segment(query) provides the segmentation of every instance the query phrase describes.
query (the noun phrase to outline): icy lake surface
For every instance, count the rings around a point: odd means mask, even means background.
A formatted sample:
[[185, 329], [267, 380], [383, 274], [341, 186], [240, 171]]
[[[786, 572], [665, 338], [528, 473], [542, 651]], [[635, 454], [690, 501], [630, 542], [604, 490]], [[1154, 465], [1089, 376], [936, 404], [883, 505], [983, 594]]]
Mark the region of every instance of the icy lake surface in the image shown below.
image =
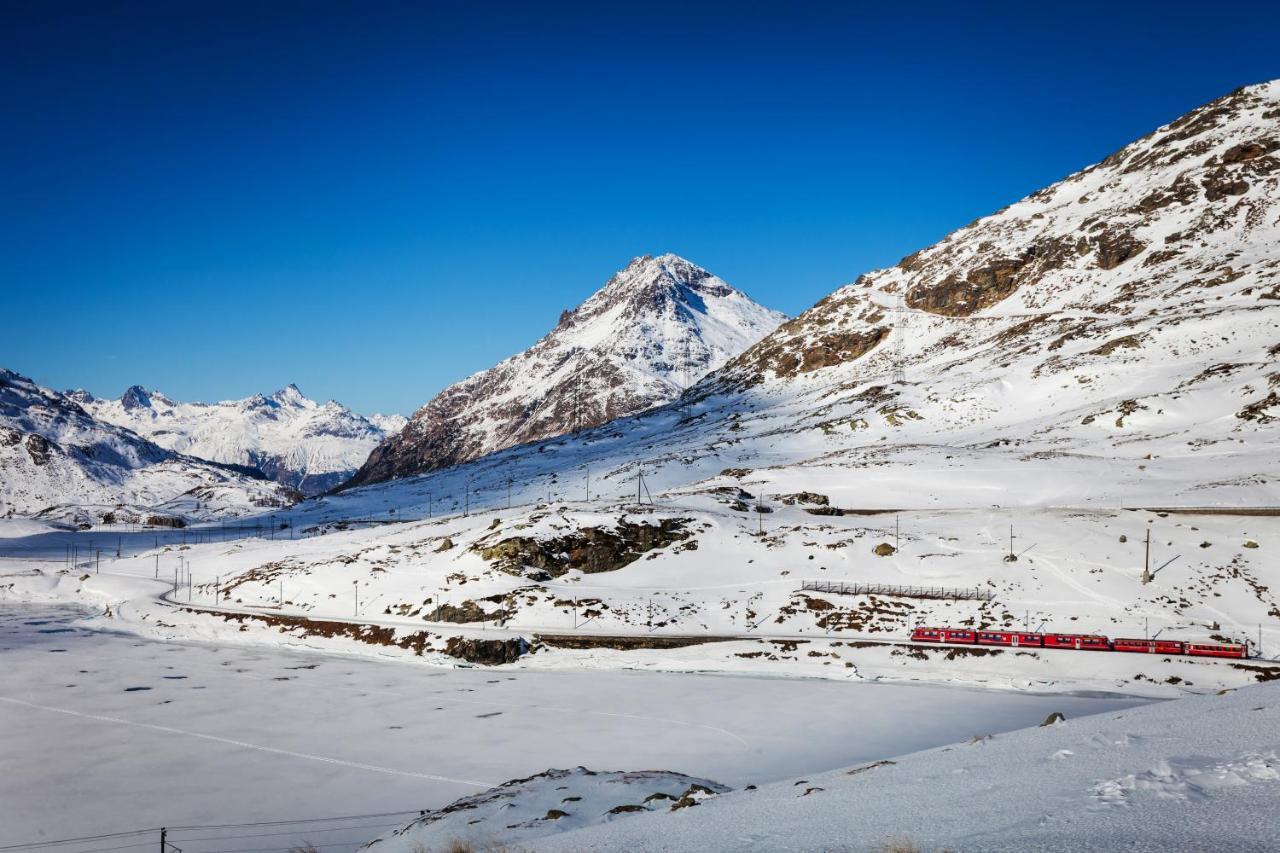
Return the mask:
[[[87, 630], [77, 623], [83, 614], [70, 607], [6, 604], [0, 611], [0, 845], [164, 826], [197, 826], [429, 809], [495, 784], [555, 767], [673, 770], [738, 786], [793, 777], [1036, 724], [1054, 710], [1073, 717], [1133, 706], [1140, 700], [986, 692], [961, 688], [618, 671], [560, 672], [451, 669], [253, 648], [156, 642], [109, 630]], [[322, 849], [349, 849], [399, 820], [385, 817], [318, 834], [316, 825], [278, 827], [232, 846], [215, 831], [174, 833], [184, 853], [218, 850], [282, 851], [306, 838]], [[156, 835], [59, 848], [64, 852], [154, 847]]]

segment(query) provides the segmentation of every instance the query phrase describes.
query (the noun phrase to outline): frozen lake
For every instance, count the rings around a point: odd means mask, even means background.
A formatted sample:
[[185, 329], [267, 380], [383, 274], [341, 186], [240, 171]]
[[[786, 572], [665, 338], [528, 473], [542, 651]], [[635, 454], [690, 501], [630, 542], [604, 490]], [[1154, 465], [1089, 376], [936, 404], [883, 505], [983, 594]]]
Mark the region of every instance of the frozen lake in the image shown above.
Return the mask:
[[[986, 692], [961, 688], [630, 672], [559, 672], [456, 669], [240, 647], [158, 642], [108, 630], [86, 630], [71, 607], [6, 604], [0, 615], [0, 846], [164, 826], [208, 826], [429, 809], [506, 780], [557, 767], [673, 770], [738, 786], [813, 773], [1039, 723], [1054, 710], [1071, 718], [1140, 704], [1138, 700]], [[186, 853], [209, 851], [283, 851], [307, 838], [321, 850], [349, 849], [409, 815], [331, 823], [173, 831], [169, 839]], [[155, 848], [157, 833], [56, 847], [64, 853]]]

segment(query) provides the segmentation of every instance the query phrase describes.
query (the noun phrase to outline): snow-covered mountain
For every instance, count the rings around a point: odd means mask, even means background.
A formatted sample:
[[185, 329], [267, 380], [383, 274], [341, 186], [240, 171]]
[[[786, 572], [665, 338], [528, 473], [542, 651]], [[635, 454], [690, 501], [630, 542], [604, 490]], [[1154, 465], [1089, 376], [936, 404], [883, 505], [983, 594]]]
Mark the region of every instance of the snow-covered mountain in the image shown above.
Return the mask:
[[[1266, 647], [1278, 642], [1275, 562], [1268, 557], [1280, 503], [1280, 145], [1280, 82], [1245, 88], [1194, 111], [1106, 159], [833, 294], [700, 382], [679, 401], [570, 435], [509, 448], [455, 467], [344, 491], [302, 507], [294, 515], [320, 532], [349, 520], [389, 514], [423, 523], [340, 535], [288, 565], [309, 584], [293, 598], [320, 614], [362, 565], [379, 605], [422, 621], [501, 619], [516, 631], [575, 624], [571, 604], [588, 594], [592, 630], [607, 633], [760, 631], [903, 635], [915, 620], [974, 625], [1063, 624], [1112, 636], [1141, 636], [1148, 623], [1177, 637], [1253, 638], [1260, 624]], [[818, 595], [799, 589], [802, 579], [991, 590], [998, 605]], [[275, 594], [260, 570], [290, 557], [279, 542], [262, 554], [239, 553], [259, 606]], [[704, 653], [685, 661], [698, 668], [758, 665], [762, 648], [728, 646], [712, 665]], [[1002, 657], [1012, 668], [983, 677], [1007, 685], [1057, 678], [1057, 672], [1019, 670], [1029, 657]], [[914, 659], [859, 651], [855, 667], [865, 674], [916, 666]], [[766, 650], [780, 668], [841, 667], [843, 662]], [[445, 617], [413, 603], [456, 582]], [[1152, 531], [1152, 566], [1177, 560], [1142, 584], [1145, 531]], [[1153, 674], [1129, 669], [1104, 674], [1128, 690]]]
[[159, 392], [133, 385], [118, 399], [98, 399], [82, 389], [67, 394], [97, 419], [127, 428], [167, 449], [219, 463], [240, 465], [258, 469], [272, 479], [308, 495], [320, 494], [348, 478], [365, 461], [371, 450], [389, 434], [401, 430], [408, 420], [399, 415], [363, 417], [334, 401], [318, 403], [304, 396], [294, 384], [272, 394], [210, 404], [176, 402]]
[[375, 450], [350, 484], [365, 484], [451, 466], [501, 449], [602, 424], [671, 401], [700, 378], [733, 358], [781, 323], [786, 316], [763, 307], [706, 270], [672, 254], [638, 257], [575, 310], [563, 312], [557, 327], [529, 349], [445, 389], [413, 415], [405, 429]]
[[0, 369], [0, 514], [35, 515], [94, 523], [111, 514], [119, 521], [170, 520], [261, 512], [264, 507], [287, 505], [295, 497], [279, 485], [253, 476], [251, 472], [214, 464], [165, 449], [127, 429], [95, 418], [73, 399], [43, 387], [11, 371]]
[[[818, 492], [842, 506], [1139, 505], [1280, 504], [1280, 260], [1280, 81], [1240, 89], [1187, 114], [1103, 160], [960, 230], [888, 268], [863, 275], [780, 327], [690, 389], [678, 406], [658, 408], [571, 436], [506, 451], [466, 467], [363, 498], [403, 506], [418, 495], [462, 495], [466, 479], [474, 496], [505, 497], [507, 477], [518, 501], [547, 494], [547, 478], [576, 479], [589, 467], [593, 494], [617, 497], [635, 493], [636, 460], [643, 460], [649, 488], [676, 490], [733, 485], [764, 493]], [[432, 405], [371, 460], [393, 455], [398, 443], [432, 425]]]

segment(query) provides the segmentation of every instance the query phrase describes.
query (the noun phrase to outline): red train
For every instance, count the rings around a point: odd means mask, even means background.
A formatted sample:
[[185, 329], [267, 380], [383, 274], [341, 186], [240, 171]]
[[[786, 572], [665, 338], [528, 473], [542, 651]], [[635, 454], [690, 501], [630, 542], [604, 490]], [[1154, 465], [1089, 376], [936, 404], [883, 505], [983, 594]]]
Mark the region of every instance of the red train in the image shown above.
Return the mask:
[[1066, 649], [1237, 658], [1249, 657], [1247, 645], [1230, 643], [1187, 643], [1171, 640], [1135, 639], [1118, 638], [1113, 641], [1102, 635], [1090, 635], [1004, 631], [979, 631], [942, 627], [919, 627], [912, 630], [911, 640], [915, 642], [944, 643], [1019, 647], [1023, 646]]

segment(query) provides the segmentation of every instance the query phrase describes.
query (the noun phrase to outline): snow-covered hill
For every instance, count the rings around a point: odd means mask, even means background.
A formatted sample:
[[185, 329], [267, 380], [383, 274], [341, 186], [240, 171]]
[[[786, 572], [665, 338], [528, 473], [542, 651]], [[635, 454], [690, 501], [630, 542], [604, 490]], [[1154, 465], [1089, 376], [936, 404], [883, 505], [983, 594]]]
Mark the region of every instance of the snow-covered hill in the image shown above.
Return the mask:
[[227, 466], [217, 465], [165, 449], [122, 427], [98, 420], [73, 400], [8, 370], [0, 370], [0, 514], [34, 515], [96, 524], [109, 516], [120, 522], [202, 518], [260, 513], [267, 507], [287, 506], [294, 498], [286, 488]]
[[272, 394], [210, 404], [175, 402], [161, 393], [133, 386], [118, 399], [97, 399], [84, 390], [68, 392], [68, 396], [99, 420], [127, 428], [167, 449], [216, 462], [256, 468], [274, 480], [308, 495], [320, 494], [349, 478], [384, 437], [403, 428], [407, 420], [401, 415], [363, 417], [334, 401], [318, 403], [305, 397], [293, 384]]
[[[599, 819], [560, 831], [556, 820], [520, 822], [467, 806], [468, 802], [501, 800], [504, 790], [519, 788], [522, 803], [549, 802], [562, 782], [554, 773], [522, 780], [456, 803], [455, 835], [432, 832], [430, 823], [417, 820], [365, 848], [380, 853], [410, 853], [415, 842], [438, 842], [441, 850], [453, 839], [485, 839], [468, 849], [496, 851], [513, 842], [528, 851], [820, 851], [1063, 851], [1274, 850], [1280, 824], [1274, 804], [1280, 788], [1280, 685], [1260, 685], [1237, 691], [1097, 715], [994, 736], [976, 729], [971, 740], [950, 746], [706, 797], [695, 808], [648, 808], [619, 820]], [[563, 803], [556, 813], [591, 812], [597, 801]]]
[[428, 493], [461, 497], [465, 481], [497, 503], [510, 476], [517, 501], [546, 494], [549, 477], [563, 484], [589, 470], [594, 494], [634, 494], [637, 465], [642, 459], [650, 488], [740, 485], [755, 493], [821, 492], [841, 506], [1280, 504], [1280, 342], [1280, 81], [1245, 88], [1197, 109], [1105, 159], [906, 258], [895, 268], [868, 273], [786, 324], [698, 383], [680, 402], [571, 436], [523, 447], [383, 493], [363, 492], [370, 501], [412, 506]]
[[446, 467], [509, 447], [604, 423], [676, 399], [688, 386], [752, 345], [786, 318], [765, 308], [705, 270], [673, 254], [636, 258], [580, 306], [564, 313], [555, 329], [527, 350], [445, 389], [415, 414], [405, 429], [376, 450], [351, 483], [365, 484]]

